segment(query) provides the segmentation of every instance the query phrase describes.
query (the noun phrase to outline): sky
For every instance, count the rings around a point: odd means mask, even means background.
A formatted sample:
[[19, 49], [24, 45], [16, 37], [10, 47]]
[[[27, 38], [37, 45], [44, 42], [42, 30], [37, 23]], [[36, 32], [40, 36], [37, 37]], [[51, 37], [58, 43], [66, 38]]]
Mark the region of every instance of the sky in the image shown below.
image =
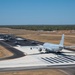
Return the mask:
[[39, 24], [44, 25], [42, 24], [46, 25], [44, 24], [55, 25], [60, 25], [71, 24], [75, 24], [75, 0], [0, 0], [0, 25], [36, 25], [34, 24], [39, 25]]

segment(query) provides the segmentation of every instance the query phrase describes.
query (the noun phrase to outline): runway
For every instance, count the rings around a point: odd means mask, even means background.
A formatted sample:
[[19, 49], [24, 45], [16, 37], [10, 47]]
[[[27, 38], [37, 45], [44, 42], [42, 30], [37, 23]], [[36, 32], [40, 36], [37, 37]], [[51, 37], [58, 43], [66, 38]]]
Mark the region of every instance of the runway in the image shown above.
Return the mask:
[[[74, 74], [75, 73], [75, 66], [74, 65], [64, 65], [63, 67], [62, 65], [58, 66], [57, 65], [56, 66], [37, 66], [36, 68], [35, 66], [31, 66], [31, 67], [2, 68], [0, 69], [0, 72], [7, 72], [7, 71], [40, 70], [40, 69], [59, 69], [59, 70], [63, 70], [70, 73], [73, 73]], [[62, 66], [62, 67], [61, 66]], [[66, 68], [67, 67], [67, 68]]]
[[[61, 68], [59, 69], [66, 68], [75, 67], [75, 57], [74, 59], [75, 56], [70, 56], [70, 59], [69, 56], [63, 57], [65, 56], [57, 55], [51, 53], [49, 54], [44, 54], [34, 55], [30, 55], [19, 58], [7, 60], [0, 61], [0, 70], [3, 71], [1, 70], [6, 71], [19, 70], [30, 70], [35, 69], [33, 70], [38, 69], [54, 68]], [[61, 59], [62, 57], [62, 61]]]
[[62, 69], [65, 68], [70, 68], [75, 67], [75, 52], [70, 50], [64, 49], [63, 48], [62, 53], [44, 53], [42, 54], [39, 52], [37, 47], [39, 47], [38, 44], [41, 45], [44, 43], [36, 41], [35, 42], [32, 40], [30, 40], [26, 39], [28, 40], [21, 38], [17, 37], [18, 39], [16, 40], [20, 43], [16, 43], [20, 45], [15, 45], [14, 43], [16, 38], [14, 39], [12, 40], [14, 41], [9, 40], [5, 40], [4, 38], [4, 40], [0, 40], [0, 44], [2, 45], [10, 51], [14, 53], [14, 55], [10, 57], [6, 58], [0, 60], [0, 71], [10, 71], [14, 70], [12, 71], [19, 70], [30, 70], [35, 69], [33, 70], [37, 69], [56, 68]]

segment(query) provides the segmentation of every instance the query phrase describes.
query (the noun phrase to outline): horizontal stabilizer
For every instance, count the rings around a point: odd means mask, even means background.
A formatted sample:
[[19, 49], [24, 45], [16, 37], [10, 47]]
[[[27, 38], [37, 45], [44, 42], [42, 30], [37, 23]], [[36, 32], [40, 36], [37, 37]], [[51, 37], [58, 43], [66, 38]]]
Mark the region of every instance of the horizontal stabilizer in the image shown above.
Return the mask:
[[75, 48], [75, 46], [65, 46], [65, 48]]

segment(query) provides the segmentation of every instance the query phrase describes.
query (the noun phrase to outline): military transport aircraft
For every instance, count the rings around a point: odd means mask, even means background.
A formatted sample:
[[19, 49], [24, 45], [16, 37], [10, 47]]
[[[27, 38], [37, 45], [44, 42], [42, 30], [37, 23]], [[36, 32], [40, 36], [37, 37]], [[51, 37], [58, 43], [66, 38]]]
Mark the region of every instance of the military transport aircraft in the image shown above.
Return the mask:
[[48, 52], [53, 52], [58, 53], [62, 51], [60, 50], [63, 50], [65, 48], [75, 48], [75, 46], [64, 46], [64, 34], [63, 34], [59, 44], [46, 43], [45, 43], [42, 45], [40, 45], [39, 50], [41, 52], [50, 53]]

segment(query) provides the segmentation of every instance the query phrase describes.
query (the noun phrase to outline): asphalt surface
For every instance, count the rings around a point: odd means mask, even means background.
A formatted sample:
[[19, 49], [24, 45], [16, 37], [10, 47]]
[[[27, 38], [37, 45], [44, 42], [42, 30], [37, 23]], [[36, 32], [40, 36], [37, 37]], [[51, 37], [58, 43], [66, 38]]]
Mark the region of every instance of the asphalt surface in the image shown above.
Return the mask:
[[0, 60], [13, 59], [25, 56], [26, 55], [22, 52], [14, 48], [8, 44], [2, 41], [0, 41], [0, 45], [4, 46], [6, 49], [13, 53], [13, 56], [2, 58], [0, 58]]
[[[36, 41], [34, 42], [34, 40], [26, 39], [23, 38], [25, 40], [15, 40], [16, 39], [16, 37], [14, 37], [14, 36], [10, 35], [13, 38], [13, 40], [4, 40], [4, 41], [0, 41], [0, 45], [4, 46], [7, 49], [12, 52], [14, 55], [12, 56], [0, 59], [0, 60], [6, 60], [6, 59], [15, 59], [16, 58], [22, 57], [26, 55], [22, 52], [14, 48], [12, 46], [16, 46], [17, 44], [22, 46], [35, 46], [39, 44], [42, 45], [44, 43]], [[68, 66], [65, 69], [64, 66], [61, 68], [60, 67], [58, 69], [64, 72], [64, 73], [66, 73], [67, 75], [75, 75], [75, 66], [74, 65], [70, 67], [70, 66]], [[13, 68], [13, 70], [15, 71], [15, 70], [25, 70], [25, 68], [22, 67], [22, 68], [20, 67], [20, 68]], [[4, 68], [4, 69], [0, 69], [0, 71], [9, 71], [10, 70], [11, 72], [12, 68], [11, 69], [9, 68], [7, 69]], [[0, 36], [0, 38], [4, 38], [4, 39], [7, 39], [8, 37], [4, 37], [4, 35], [1, 34]], [[33, 69], [32, 67], [30, 67], [28, 68], [28, 71], [29, 69]], [[18, 41], [19, 43], [16, 44], [16, 43], [13, 42]], [[45, 67], [40, 67], [41, 69]], [[36, 68], [39, 69], [39, 66]], [[36, 43], [35, 43], [36, 42]], [[56, 67], [57, 68], [57, 67]], [[34, 69], [35, 69], [35, 68]], [[27, 70], [27, 69], [26, 70]]]
[[[75, 75], [75, 66], [74, 65], [64, 65], [63, 67], [62, 65], [58, 66], [57, 65], [56, 66], [29, 66], [29, 67], [13, 67], [13, 68], [2, 68], [0, 69], [0, 72], [5, 72], [6, 71], [7, 72], [7, 71], [21, 71], [21, 70], [59, 69], [61, 71], [69, 75]], [[62, 67], [61, 66], [62, 66]]]
[[[6, 37], [2, 35], [1, 37], [6, 40], [2, 41], [12, 46], [20, 45], [21, 46], [37, 46], [38, 44], [42, 45], [44, 43], [42, 42], [36, 41], [28, 39], [27, 39], [20, 37], [13, 36], [9, 35], [10, 36]], [[21, 39], [18, 39], [19, 38]]]
[[[4, 46], [6, 49], [13, 53], [13, 56], [8, 57], [4, 58], [0, 58], [0, 60], [11, 59], [13, 59], [25, 56], [25, 54], [19, 50], [18, 50], [12, 47], [15, 46], [19, 45], [22, 46], [37, 46], [38, 44], [42, 45], [44, 43], [42, 42], [32, 40], [19, 37], [13, 36], [15, 35], [2, 34], [1, 33], [0, 38], [5, 40], [0, 40], [0, 45]], [[20, 38], [24, 40], [17, 40], [17, 38]], [[9, 39], [10, 38], [12, 39]]]
[[73, 67], [69, 68], [71, 67], [67, 68], [59, 69], [61, 71], [67, 74], [68, 75], [75, 75], [75, 67]]

